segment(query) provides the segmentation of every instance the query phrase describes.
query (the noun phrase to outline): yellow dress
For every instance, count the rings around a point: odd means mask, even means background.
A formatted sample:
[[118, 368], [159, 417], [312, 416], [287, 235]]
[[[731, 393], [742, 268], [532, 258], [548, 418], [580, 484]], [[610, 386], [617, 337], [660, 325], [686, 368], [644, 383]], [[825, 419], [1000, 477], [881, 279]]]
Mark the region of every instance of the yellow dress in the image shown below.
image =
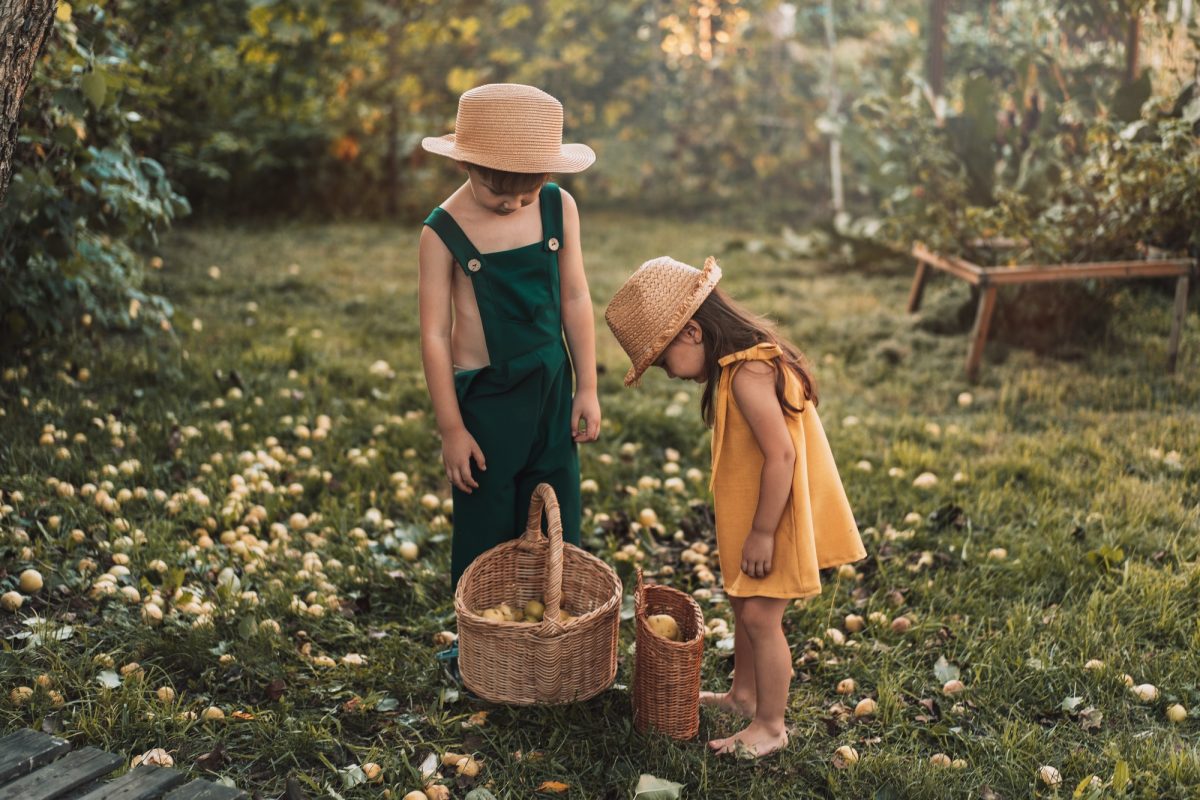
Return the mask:
[[740, 597], [802, 598], [820, 594], [819, 569], [862, 560], [866, 554], [827, 439], [814, 405], [804, 399], [803, 384], [793, 370], [785, 369], [785, 396], [792, 405], [804, 409], [800, 414], [784, 413], [796, 453], [791, 492], [777, 529], [771, 572], [763, 579], [754, 579], [741, 572], [741, 552], [757, 511], [763, 456], [753, 433], [733, 398], [732, 379], [738, 368], [748, 360], [768, 361], [783, 356], [778, 344], [763, 344], [720, 358], [721, 372], [715, 398], [711, 480], [722, 578], [727, 596]]

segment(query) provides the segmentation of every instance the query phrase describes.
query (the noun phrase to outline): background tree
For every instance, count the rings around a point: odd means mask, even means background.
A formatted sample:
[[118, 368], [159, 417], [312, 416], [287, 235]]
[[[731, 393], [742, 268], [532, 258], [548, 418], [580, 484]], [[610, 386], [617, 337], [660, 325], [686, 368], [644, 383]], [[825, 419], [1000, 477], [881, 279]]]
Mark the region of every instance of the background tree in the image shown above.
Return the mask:
[[12, 160], [19, 129], [20, 108], [28, 84], [33, 74], [34, 66], [52, 26], [57, 0], [0, 0], [0, 206], [4, 203], [12, 172]]

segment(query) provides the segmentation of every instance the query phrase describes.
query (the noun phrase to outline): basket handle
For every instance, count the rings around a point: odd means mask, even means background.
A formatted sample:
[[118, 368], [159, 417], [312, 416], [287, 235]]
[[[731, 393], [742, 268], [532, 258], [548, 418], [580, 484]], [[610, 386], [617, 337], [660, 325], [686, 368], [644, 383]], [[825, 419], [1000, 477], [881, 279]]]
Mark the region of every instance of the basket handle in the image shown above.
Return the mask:
[[635, 621], [644, 616], [644, 606], [645, 602], [644, 595], [645, 586], [643, 576], [643, 569], [639, 565], [636, 569], [636, 584], [634, 596], [635, 608]]
[[539, 483], [533, 492], [531, 499], [527, 526], [522, 538], [529, 543], [542, 541], [541, 519], [544, 510], [547, 520], [546, 537], [549, 541], [543, 594], [545, 607], [544, 618], [558, 622], [562, 599], [563, 559], [563, 532], [559, 504], [553, 488], [548, 483]]

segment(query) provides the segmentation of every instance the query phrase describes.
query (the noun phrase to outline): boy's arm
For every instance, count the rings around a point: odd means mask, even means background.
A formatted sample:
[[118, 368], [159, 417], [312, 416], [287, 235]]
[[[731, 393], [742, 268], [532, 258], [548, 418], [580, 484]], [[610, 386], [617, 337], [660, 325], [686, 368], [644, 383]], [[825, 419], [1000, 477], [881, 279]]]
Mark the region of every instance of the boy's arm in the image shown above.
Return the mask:
[[486, 469], [483, 454], [463, 422], [455, 390], [451, 347], [453, 258], [436, 233], [427, 227], [423, 227], [419, 247], [419, 268], [418, 295], [423, 367], [439, 431], [443, 440], [443, 460], [447, 475], [453, 484], [467, 493], [478, 486], [471, 473], [469, 460], [473, 456], [481, 469]]
[[[583, 265], [578, 208], [572, 195], [561, 190], [563, 213], [564, 237], [563, 247], [559, 254], [561, 309], [564, 330], [575, 373], [576, 393], [572, 408], [572, 436], [575, 441], [594, 441], [598, 438], [601, 418], [597, 390], [594, 313]], [[586, 432], [578, 430], [581, 417], [586, 423]]]

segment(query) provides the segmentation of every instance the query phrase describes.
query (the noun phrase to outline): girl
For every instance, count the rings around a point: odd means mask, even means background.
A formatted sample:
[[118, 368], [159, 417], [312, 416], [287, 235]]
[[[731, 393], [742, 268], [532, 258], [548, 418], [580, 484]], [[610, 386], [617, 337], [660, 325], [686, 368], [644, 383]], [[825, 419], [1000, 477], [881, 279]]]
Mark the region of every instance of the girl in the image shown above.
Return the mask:
[[782, 629], [782, 616], [790, 600], [820, 594], [819, 569], [860, 560], [866, 555], [817, 411], [817, 391], [804, 357], [793, 345], [777, 335], [771, 323], [741, 308], [716, 286], [722, 271], [711, 256], [701, 271], [665, 256], [644, 263], [616, 293], [606, 311], [606, 322], [633, 363], [624, 384], [633, 386], [650, 365], [663, 369], [669, 377], [704, 383], [701, 412], [713, 430], [711, 479], [722, 580], [735, 614], [735, 669], [731, 688], [724, 693], [701, 692], [700, 702], [751, 719], [749, 725], [731, 737], [708, 742], [719, 753], [747, 752], [759, 758], [787, 745], [784, 717], [792, 671], [790, 650]]

